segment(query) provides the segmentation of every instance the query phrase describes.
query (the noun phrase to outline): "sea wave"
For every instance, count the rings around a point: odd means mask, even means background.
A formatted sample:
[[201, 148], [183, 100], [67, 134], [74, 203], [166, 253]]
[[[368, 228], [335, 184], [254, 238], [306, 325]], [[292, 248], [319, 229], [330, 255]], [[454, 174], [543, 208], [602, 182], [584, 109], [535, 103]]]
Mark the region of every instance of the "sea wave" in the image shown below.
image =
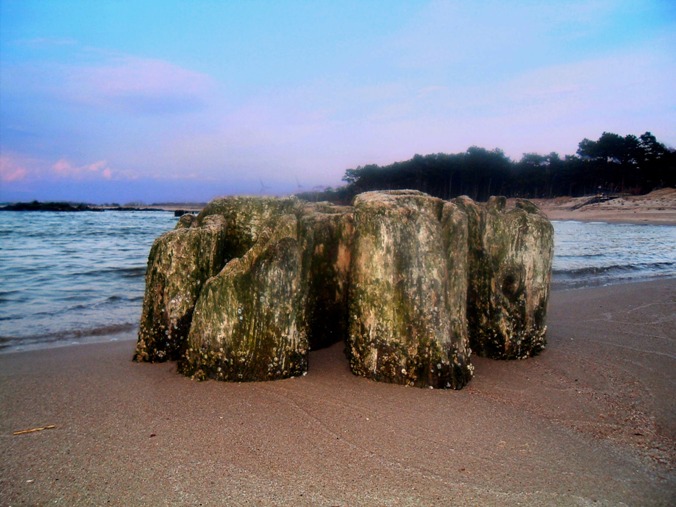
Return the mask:
[[570, 254], [566, 254], [556, 255], [557, 259], [561, 260], [572, 259], [587, 259], [600, 258], [607, 257], [607, 254], [603, 253], [592, 253], [576, 254], [572, 253]]
[[114, 275], [123, 278], [144, 278], [146, 271], [146, 265], [141, 266], [123, 267], [105, 267], [94, 269], [79, 271], [73, 274], [74, 276], [91, 277], [97, 277]]
[[118, 269], [114, 270], [115, 274], [124, 278], [135, 278], [144, 277], [146, 273], [146, 265], [142, 265], [144, 266], [140, 266]]
[[617, 264], [602, 266], [587, 266], [578, 268], [566, 269], [554, 269], [552, 273], [556, 277], [584, 277], [590, 275], [607, 275], [616, 273], [619, 274], [634, 272], [639, 273], [668, 273], [676, 268], [676, 262], [670, 262], [665, 262], [646, 263], [628, 264]]
[[136, 303], [143, 300], [143, 296], [142, 293], [138, 295], [112, 295], [108, 297], [100, 299], [93, 299], [67, 308], [63, 311], [70, 312], [79, 312], [88, 310], [101, 309], [105, 307], [124, 305], [128, 303]]
[[131, 339], [138, 329], [138, 322], [127, 322], [122, 323], [90, 328], [80, 329], [71, 329], [53, 333], [31, 335], [27, 336], [22, 336], [19, 342], [16, 337], [6, 336], [0, 336], [0, 352], [27, 350], [38, 348], [47, 348], [60, 345], [65, 345], [77, 343], [86, 343], [100, 341], [108, 341], [113, 337], [123, 335], [127, 335]]

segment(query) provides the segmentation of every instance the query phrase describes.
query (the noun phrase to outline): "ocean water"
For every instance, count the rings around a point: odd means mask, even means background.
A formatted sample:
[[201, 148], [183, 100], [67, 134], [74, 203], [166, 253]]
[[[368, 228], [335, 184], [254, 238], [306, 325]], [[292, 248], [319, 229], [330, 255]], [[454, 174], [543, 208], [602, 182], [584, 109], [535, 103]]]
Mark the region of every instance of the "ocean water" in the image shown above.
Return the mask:
[[149, 250], [155, 238], [174, 227], [177, 219], [169, 212], [136, 212], [106, 211], [68, 213], [46, 212], [0, 212], [0, 350], [29, 349], [84, 342], [116, 340], [133, 336], [138, 328], [144, 292], [144, 278]]
[[[74, 213], [30, 212], [0, 212], [0, 352], [23, 350], [87, 342], [133, 339], [138, 329], [143, 297], [147, 257], [154, 239], [175, 226], [177, 219], [169, 212], [130, 212], [107, 211]], [[567, 289], [664, 277], [676, 277], [676, 227], [572, 222], [555, 222], [555, 255], [553, 273], [553, 289]]]
[[554, 221], [555, 239], [555, 251], [552, 275], [552, 288], [557, 289], [567, 289], [663, 278], [676, 278], [676, 226], [637, 224], [613, 224], [601, 222]]

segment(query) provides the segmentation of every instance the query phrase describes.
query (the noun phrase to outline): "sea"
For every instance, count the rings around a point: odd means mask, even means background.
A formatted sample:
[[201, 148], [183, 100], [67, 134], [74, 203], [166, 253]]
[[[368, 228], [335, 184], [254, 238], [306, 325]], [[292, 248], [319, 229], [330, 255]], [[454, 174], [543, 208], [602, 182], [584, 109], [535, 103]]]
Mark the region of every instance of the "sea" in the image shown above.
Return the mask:
[[[172, 212], [160, 211], [50, 212], [7, 212], [0, 212], [0, 353], [85, 343], [134, 339], [138, 330], [143, 298], [148, 253], [155, 238], [175, 227], [177, 220]], [[676, 277], [676, 226], [616, 224], [598, 222], [554, 221], [555, 251], [552, 282], [552, 290], [573, 290], [577, 288]]]

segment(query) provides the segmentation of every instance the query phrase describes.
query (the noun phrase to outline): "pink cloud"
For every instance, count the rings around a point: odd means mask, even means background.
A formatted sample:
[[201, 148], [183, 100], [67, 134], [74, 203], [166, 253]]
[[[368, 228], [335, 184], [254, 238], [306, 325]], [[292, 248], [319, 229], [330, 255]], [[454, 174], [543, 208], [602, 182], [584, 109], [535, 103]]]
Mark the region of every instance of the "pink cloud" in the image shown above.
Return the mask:
[[52, 165], [52, 171], [59, 177], [75, 179], [79, 180], [87, 178], [98, 177], [105, 179], [112, 179], [113, 175], [112, 171], [108, 166], [105, 160], [98, 161], [93, 163], [80, 166], [76, 166], [66, 159], [61, 159]]
[[61, 159], [55, 163], [52, 167], [54, 171], [57, 175], [63, 176], [67, 176], [71, 174], [73, 170], [73, 166], [69, 162], [64, 159]]
[[6, 155], [2, 155], [0, 158], [0, 181], [7, 183], [16, 182], [26, 179], [29, 171], [21, 162], [10, 156]]
[[65, 158], [60, 159], [54, 162], [36, 158], [24, 154], [14, 153], [3, 153], [0, 157], [0, 181], [5, 184], [23, 182], [48, 181], [56, 179], [68, 179], [76, 181], [109, 180], [137, 180], [139, 175], [129, 170], [113, 170], [105, 159], [86, 164], [78, 165]]
[[103, 160], [84, 166], [85, 170], [96, 173], [96, 172], [100, 172], [102, 173], [106, 171], [110, 172], [110, 169], [107, 168], [107, 162]]

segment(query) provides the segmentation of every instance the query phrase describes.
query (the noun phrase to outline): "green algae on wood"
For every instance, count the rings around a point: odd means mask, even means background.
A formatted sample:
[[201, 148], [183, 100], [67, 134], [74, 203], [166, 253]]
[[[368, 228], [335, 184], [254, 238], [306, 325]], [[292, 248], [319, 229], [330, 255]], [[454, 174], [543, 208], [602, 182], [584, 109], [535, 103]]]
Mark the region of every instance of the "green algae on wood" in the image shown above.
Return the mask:
[[348, 353], [353, 373], [380, 381], [419, 386], [461, 388], [471, 379], [472, 373], [463, 316], [458, 316], [452, 324], [452, 313], [464, 307], [466, 296], [463, 283], [449, 284], [449, 269], [455, 269], [449, 255], [456, 253], [443, 238], [444, 230], [449, 233], [455, 230], [449, 209], [447, 216], [447, 227], [443, 228], [444, 201], [415, 191], [361, 193], [354, 201], [354, 241], [350, 283]]
[[196, 304], [186, 352], [179, 362], [179, 371], [194, 378], [239, 381], [272, 380], [301, 375], [307, 371], [307, 338], [300, 324], [305, 306], [301, 289], [301, 254], [297, 238], [297, 221], [294, 215], [285, 215], [276, 221], [274, 230], [268, 229], [259, 231], [257, 242], [244, 256], [230, 261], [219, 274], [206, 283]]
[[138, 361], [148, 361], [152, 362], [178, 359], [183, 352], [191, 323], [194, 306], [205, 281], [221, 270], [226, 260], [223, 245], [225, 234], [225, 222], [222, 217], [212, 216], [204, 220], [201, 227], [190, 227], [187, 220], [180, 220], [176, 229], [163, 235], [154, 242], [149, 257], [146, 275], [146, 285], [139, 334], [134, 359]]
[[546, 346], [546, 310], [548, 301], [553, 253], [553, 229], [548, 219], [529, 201], [517, 200], [514, 208], [507, 210], [505, 197], [491, 197], [483, 207], [464, 197], [454, 200], [464, 210], [469, 218], [469, 246], [470, 258], [468, 274], [469, 282], [467, 316], [472, 350], [480, 355], [497, 359], [521, 359], [538, 354]]
[[258, 240], [261, 233], [265, 230], [275, 227], [276, 222], [286, 214], [299, 214], [303, 204], [297, 199], [292, 197], [288, 198], [260, 197], [250, 196], [233, 196], [213, 200], [200, 212], [196, 219], [200, 225], [211, 216], [220, 216], [225, 220], [227, 229], [224, 246], [228, 259], [242, 257]]

